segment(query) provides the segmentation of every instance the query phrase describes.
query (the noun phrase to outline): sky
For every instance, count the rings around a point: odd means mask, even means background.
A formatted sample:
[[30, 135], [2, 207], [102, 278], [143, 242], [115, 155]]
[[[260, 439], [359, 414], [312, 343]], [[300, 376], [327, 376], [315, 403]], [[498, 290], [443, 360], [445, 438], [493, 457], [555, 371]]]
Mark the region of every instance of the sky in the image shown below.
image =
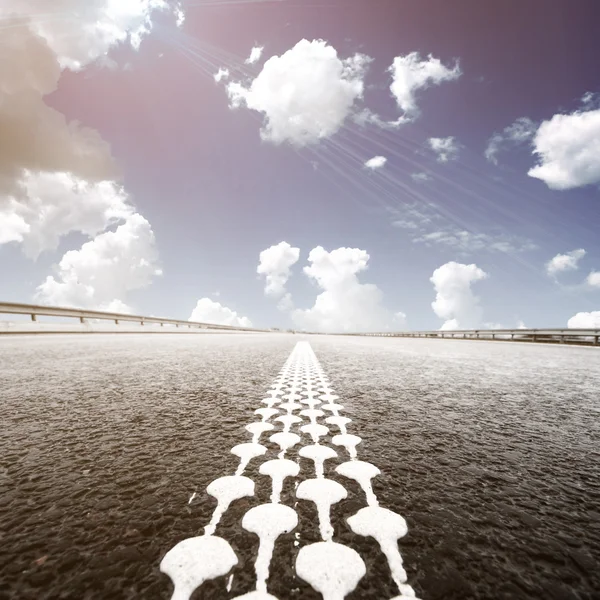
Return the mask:
[[0, 301], [81, 307], [227, 324], [330, 332], [538, 327], [600, 327], [600, 72], [600, 5], [594, 0], [565, 1], [384, 0], [55, 0], [50, 11], [46, 0], [4, 0], [0, 7]]

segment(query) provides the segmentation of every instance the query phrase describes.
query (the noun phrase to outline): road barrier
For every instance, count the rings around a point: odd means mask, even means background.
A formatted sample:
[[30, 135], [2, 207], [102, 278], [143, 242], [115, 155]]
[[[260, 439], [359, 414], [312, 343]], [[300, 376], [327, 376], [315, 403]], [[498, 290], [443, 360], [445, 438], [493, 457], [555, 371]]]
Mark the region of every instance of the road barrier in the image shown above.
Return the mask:
[[[268, 332], [287, 333], [296, 333], [291, 330], [245, 328], [245, 327], [222, 325], [157, 317], [72, 308], [0, 302], [0, 314], [29, 315], [32, 322], [37, 323], [40, 316], [59, 317], [78, 319], [83, 328], [66, 330], [50, 323], [43, 323], [46, 327], [29, 328], [15, 323], [0, 323], [0, 334], [15, 333], [108, 332], [123, 333], [139, 332], [144, 333], [156, 333], [179, 332], [183, 333], [219, 331], [264, 333]], [[503, 341], [552, 343], [600, 346], [600, 329], [572, 329], [503, 329], [412, 331], [395, 332], [343, 333], [337, 335], [388, 337], [486, 340]], [[112, 322], [116, 325], [130, 323], [141, 325], [135, 329], [122, 327], [116, 327], [100, 329], [89, 326], [91, 322]], [[147, 325], [156, 325], [159, 327], [147, 327]], [[304, 334], [313, 334], [303, 331]]]
[[342, 335], [355, 335], [381, 337], [407, 337], [449, 339], [489, 340], [500, 341], [529, 342], [591, 345], [600, 346], [600, 329], [488, 329], [483, 330], [452, 330], [392, 332], [349, 334]]
[[[133, 331], [143, 333], [176, 332], [188, 333], [192, 330], [202, 330], [240, 332], [264, 332], [271, 331], [258, 329], [181, 320], [166, 318], [71, 308], [0, 302], [0, 314], [23, 315], [29, 315], [32, 322], [40, 323], [40, 327], [28, 329], [14, 322], [0, 328], [0, 333], [54, 333], [65, 332], [64, 327], [50, 326], [56, 324], [43, 323], [48, 328], [41, 327], [42, 323], [38, 322], [38, 317], [42, 316], [53, 317], [63, 317], [67, 319], [78, 319], [80, 324], [88, 325], [92, 322], [113, 322], [115, 326], [124, 323], [133, 323], [144, 327], [139, 327]], [[103, 331], [131, 333], [132, 328], [116, 327], [98, 330], [91, 327], [79, 328], [79, 332], [96, 332]], [[145, 327], [147, 325], [156, 325], [159, 327]]]

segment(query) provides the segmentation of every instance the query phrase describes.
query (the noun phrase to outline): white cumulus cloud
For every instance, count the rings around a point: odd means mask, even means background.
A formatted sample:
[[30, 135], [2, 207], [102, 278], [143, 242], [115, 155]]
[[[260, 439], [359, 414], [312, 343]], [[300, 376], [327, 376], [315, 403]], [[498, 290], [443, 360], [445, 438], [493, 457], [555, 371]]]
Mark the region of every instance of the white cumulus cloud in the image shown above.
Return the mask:
[[383, 168], [387, 162], [387, 158], [383, 156], [375, 156], [365, 162], [364, 166], [369, 169], [373, 170], [377, 170]]
[[238, 315], [238, 313], [225, 306], [217, 302], [205, 297], [198, 300], [197, 304], [192, 313], [189, 319], [191, 321], [205, 323], [242, 327], [248, 328], [252, 327], [252, 323], [247, 317]]
[[375, 284], [361, 283], [358, 278], [359, 273], [367, 269], [369, 254], [364, 250], [356, 248], [339, 248], [330, 252], [319, 246], [311, 251], [308, 258], [310, 264], [304, 268], [304, 273], [323, 290], [317, 297], [313, 307], [305, 310], [297, 309], [291, 315], [297, 327], [311, 331], [331, 332], [374, 331], [389, 328], [393, 317], [382, 305], [382, 292]]
[[540, 163], [529, 170], [528, 175], [543, 180], [549, 188], [562, 190], [600, 183], [600, 109], [581, 112], [579, 111], [569, 114], [556, 114], [549, 120], [542, 123], [537, 131], [533, 140], [534, 151]]
[[455, 80], [460, 77], [461, 71], [457, 61], [452, 67], [446, 66], [437, 58], [430, 55], [423, 60], [418, 52], [413, 52], [403, 56], [396, 57], [390, 69], [392, 77], [391, 91], [399, 107], [404, 112], [404, 117], [410, 120], [416, 118], [420, 112], [417, 102], [417, 92], [434, 85], [438, 85], [444, 82]]
[[108, 306], [123, 305], [123, 299], [129, 291], [145, 287], [151, 283], [153, 278], [161, 274], [153, 232], [148, 221], [137, 213], [132, 215], [114, 231], [107, 231], [98, 235], [92, 240], [83, 244], [79, 250], [72, 250], [65, 253], [57, 268], [56, 276], [49, 276], [37, 289], [37, 300], [51, 305], [70, 306], [94, 309], [104, 309]]
[[588, 276], [586, 279], [586, 283], [591, 286], [593, 287], [600, 288], [600, 271], [592, 271]]
[[[291, 274], [291, 267], [299, 260], [300, 252], [299, 248], [292, 247], [289, 243], [283, 241], [278, 244], [270, 247], [262, 251], [259, 256], [259, 264], [257, 268], [257, 273], [264, 276], [266, 281], [265, 294], [276, 297], [283, 296], [286, 292], [285, 286]], [[282, 309], [290, 306], [291, 298], [287, 294], [282, 305]]]
[[586, 255], [586, 251], [583, 249], [577, 249], [564, 254], [558, 254], [546, 263], [546, 271], [548, 275], [554, 277], [560, 272], [576, 270], [579, 268], [579, 261]]
[[[72, 231], [78, 231], [91, 237], [103, 231], [109, 226], [133, 214], [133, 209], [128, 203], [128, 197], [124, 190], [113, 181], [90, 182], [65, 172], [33, 172], [24, 170], [19, 184], [21, 189], [13, 195], [5, 197], [4, 208], [0, 213], [6, 221], [4, 228], [10, 231], [5, 241], [20, 241], [27, 256], [35, 259], [43, 250], [56, 249], [60, 236]], [[3, 237], [0, 233], [0, 244]]]
[[302, 40], [281, 56], [274, 56], [267, 60], [258, 76], [247, 84], [231, 81], [226, 88], [233, 108], [244, 106], [263, 114], [264, 121], [260, 137], [277, 145], [287, 141], [296, 146], [304, 146], [315, 143], [336, 133], [352, 113], [356, 102], [363, 97], [364, 86], [363, 79], [369, 58], [360, 53], [342, 60], [335, 49], [323, 40]]
[[258, 62], [261, 58], [264, 50], [264, 47], [260, 46], [261, 47], [257, 46], [252, 48], [249, 56], [245, 61], [246, 64], [254, 64]]
[[434, 286], [436, 293], [436, 300], [431, 304], [436, 316], [446, 320], [440, 329], [444, 330], [477, 328], [481, 324], [482, 312], [479, 302], [479, 298], [473, 293], [472, 284], [487, 278], [488, 274], [475, 264], [463, 264], [452, 261], [437, 268], [430, 279]]
[[590, 312], [580, 312], [569, 319], [567, 324], [568, 328], [595, 329], [600, 329], [600, 311], [594, 311]]
[[454, 136], [448, 136], [450, 137], [442, 138], [432, 137], [428, 139], [428, 144], [431, 149], [436, 155], [438, 162], [443, 163], [449, 162], [457, 159], [460, 151], [460, 145]]

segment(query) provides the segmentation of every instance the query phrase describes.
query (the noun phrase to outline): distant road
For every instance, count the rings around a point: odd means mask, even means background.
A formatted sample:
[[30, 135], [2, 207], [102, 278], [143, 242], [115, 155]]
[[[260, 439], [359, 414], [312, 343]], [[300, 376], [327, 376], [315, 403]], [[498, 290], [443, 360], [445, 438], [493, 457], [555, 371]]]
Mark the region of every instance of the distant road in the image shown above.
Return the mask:
[[[217, 504], [205, 491], [213, 479], [234, 473], [239, 461], [230, 450], [251, 438], [245, 428], [298, 340], [308, 340], [350, 420], [347, 433], [360, 435], [359, 458], [377, 466], [383, 473], [372, 480], [379, 504], [405, 517], [409, 530], [399, 545], [410, 584], [422, 600], [539, 598], [585, 600], [597, 599], [600, 588], [600, 366], [597, 349], [584, 347], [420, 339], [217, 333], [210, 335], [0, 336], [0, 598], [36, 599], [169, 599], [173, 585], [158, 567], [166, 552], [186, 537], [201, 535]], [[255, 497], [236, 500], [225, 514], [216, 531], [230, 542], [239, 560], [231, 580], [226, 576], [207, 582], [193, 598], [233, 598], [253, 590], [258, 539], [239, 526], [244, 513], [269, 497], [269, 481], [251, 461], [247, 473], [257, 484]], [[340, 457], [326, 462], [326, 475], [344, 484], [349, 495], [330, 509], [335, 540], [358, 551], [368, 570], [348, 599], [392, 599], [398, 592], [377, 542], [353, 534], [345, 518], [366, 505], [360, 488], [332, 473], [335, 466], [348, 459]], [[267, 590], [277, 598], [319, 599], [320, 595], [295, 575], [293, 565], [300, 548], [319, 540], [316, 512], [309, 502], [297, 502], [299, 537], [276, 544]], [[289, 481], [283, 488], [282, 503], [295, 506], [294, 486]], [[300, 482], [310, 472], [301, 458]], [[288, 457], [298, 459], [297, 448]]]

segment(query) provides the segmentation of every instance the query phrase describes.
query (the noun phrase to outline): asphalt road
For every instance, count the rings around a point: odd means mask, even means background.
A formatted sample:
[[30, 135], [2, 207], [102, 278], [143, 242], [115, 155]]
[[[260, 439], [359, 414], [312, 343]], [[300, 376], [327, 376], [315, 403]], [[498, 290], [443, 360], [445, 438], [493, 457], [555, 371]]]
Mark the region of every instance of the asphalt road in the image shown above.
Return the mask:
[[[234, 473], [239, 461], [229, 450], [250, 437], [245, 427], [298, 340], [308, 338], [351, 422], [347, 431], [360, 436], [359, 458], [382, 469], [372, 486], [381, 504], [406, 518], [410, 533], [399, 541], [409, 582], [423, 600], [540, 598], [590, 600], [600, 598], [600, 354], [597, 349], [497, 342], [281, 335], [126, 335], [0, 336], [0, 598], [37, 599], [168, 599], [173, 589], [169, 578], [158, 570], [161, 559], [178, 541], [202, 533], [217, 503], [205, 491], [211, 480]], [[239, 527], [244, 513], [269, 498], [269, 483], [251, 461], [246, 474], [256, 481], [256, 497], [237, 500], [225, 514], [216, 532], [229, 541], [240, 559], [227, 593], [227, 576], [205, 583], [192, 598], [233, 598], [253, 589], [257, 537]], [[365, 505], [360, 488], [330, 473], [347, 487], [349, 495], [331, 509], [335, 540], [358, 550], [368, 570], [348, 599], [389, 599], [398, 593], [377, 542], [354, 535], [345, 519]], [[268, 590], [279, 599], [321, 597], [295, 574], [293, 563], [302, 546], [319, 540], [315, 506], [299, 502], [298, 546], [291, 533], [277, 541]], [[281, 502], [294, 506], [294, 486], [285, 484]]]

